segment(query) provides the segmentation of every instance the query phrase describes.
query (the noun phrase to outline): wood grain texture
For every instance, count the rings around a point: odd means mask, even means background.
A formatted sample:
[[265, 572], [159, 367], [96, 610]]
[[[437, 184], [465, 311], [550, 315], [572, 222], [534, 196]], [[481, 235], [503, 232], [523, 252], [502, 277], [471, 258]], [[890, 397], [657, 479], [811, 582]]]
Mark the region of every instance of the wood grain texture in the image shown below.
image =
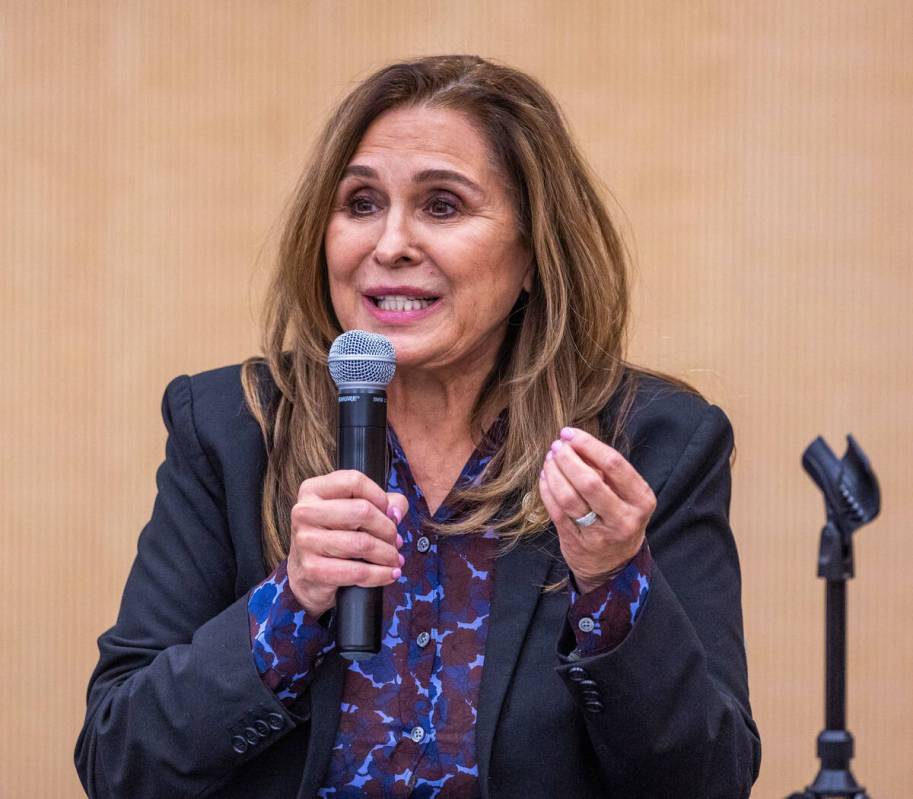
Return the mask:
[[815, 773], [814, 740], [822, 721], [823, 589], [814, 576], [822, 503], [798, 464], [803, 447], [820, 433], [841, 450], [844, 433], [856, 434], [881, 476], [884, 514], [857, 537], [857, 577], [850, 587], [849, 725], [857, 737], [856, 773], [876, 798], [913, 795], [913, 642], [909, 633], [913, 595], [908, 578], [913, 444], [913, 339], [911, 332], [913, 225], [913, 7], [903, 0], [786, 2], [392, 2], [7, 2], [0, 3], [0, 184], [4, 390], [0, 392], [3, 614], [0, 667], [6, 679], [0, 759], [0, 796], [80, 796], [72, 759], [98, 634], [112, 623], [139, 531], [149, 513], [164, 437], [157, 404], [170, 377], [239, 360], [257, 350], [257, 315], [285, 203], [315, 133], [334, 101], [370, 70], [397, 57], [439, 52], [474, 52], [508, 62], [537, 75], [561, 102], [585, 153], [612, 192], [636, 265], [634, 359], [689, 379], [730, 414], [738, 439], [732, 516], [743, 564], [745, 615], [753, 705], [765, 742], [762, 772], [754, 796], [775, 799], [805, 785]]

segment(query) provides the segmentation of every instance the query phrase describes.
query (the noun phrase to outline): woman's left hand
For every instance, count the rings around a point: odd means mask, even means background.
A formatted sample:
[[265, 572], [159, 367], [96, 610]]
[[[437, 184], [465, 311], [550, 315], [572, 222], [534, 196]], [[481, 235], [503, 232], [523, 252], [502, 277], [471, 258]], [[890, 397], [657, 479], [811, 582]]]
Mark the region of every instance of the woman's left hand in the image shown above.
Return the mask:
[[[540, 494], [557, 531], [562, 553], [581, 592], [586, 593], [603, 584], [613, 572], [622, 567], [636, 555], [643, 542], [647, 525], [656, 505], [656, 499], [652, 489], [628, 461], [616, 450], [580, 429], [563, 428], [559, 439], [554, 442], [545, 460], [539, 483]], [[587, 515], [592, 509], [597, 515], [595, 522], [587, 527], [578, 526], [573, 519]]]

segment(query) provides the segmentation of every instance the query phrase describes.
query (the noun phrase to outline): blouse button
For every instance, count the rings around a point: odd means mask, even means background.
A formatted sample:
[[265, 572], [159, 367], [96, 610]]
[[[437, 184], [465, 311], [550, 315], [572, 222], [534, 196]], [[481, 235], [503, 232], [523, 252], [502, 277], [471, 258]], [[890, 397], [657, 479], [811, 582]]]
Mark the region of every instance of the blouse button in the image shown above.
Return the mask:
[[420, 743], [425, 736], [425, 730], [420, 726], [414, 726], [410, 733], [410, 738], [416, 743]]
[[430, 634], [427, 632], [421, 632], [417, 637], [416, 641], [419, 647], [424, 648], [429, 643], [430, 639]]
[[425, 536], [421, 536], [418, 540], [416, 545], [417, 549], [420, 553], [426, 553], [430, 548], [431, 544], [429, 538]]
[[592, 632], [595, 626], [593, 619], [587, 616], [580, 618], [578, 623], [578, 627], [582, 632], [587, 633]]

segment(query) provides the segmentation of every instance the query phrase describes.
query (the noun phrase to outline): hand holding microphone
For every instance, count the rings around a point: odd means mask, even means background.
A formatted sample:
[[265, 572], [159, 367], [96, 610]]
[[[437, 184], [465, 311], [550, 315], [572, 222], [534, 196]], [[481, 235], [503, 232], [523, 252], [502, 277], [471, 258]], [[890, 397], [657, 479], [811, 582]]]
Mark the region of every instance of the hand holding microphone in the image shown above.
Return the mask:
[[385, 337], [353, 329], [337, 338], [330, 350], [329, 368], [339, 391], [339, 417], [337, 441], [337, 471], [302, 482], [291, 518], [292, 530], [288, 569], [292, 592], [310, 615], [318, 616], [335, 605], [338, 652], [347, 658], [370, 657], [380, 649], [382, 586], [398, 580], [403, 560], [397, 551], [402, 542], [395, 529], [409, 507], [404, 496], [382, 490], [386, 482], [386, 388], [395, 371], [395, 354], [391, 343]]
[[402, 518], [408, 507], [405, 497], [394, 493], [386, 494], [376, 483], [355, 470], [338, 470], [331, 473], [304, 481], [298, 491], [298, 500], [291, 513], [292, 526], [288, 570], [292, 590], [301, 605], [312, 617], [317, 618], [337, 604], [337, 590], [342, 586], [382, 587], [399, 579], [401, 562], [398, 549], [402, 542], [397, 535], [395, 516]]

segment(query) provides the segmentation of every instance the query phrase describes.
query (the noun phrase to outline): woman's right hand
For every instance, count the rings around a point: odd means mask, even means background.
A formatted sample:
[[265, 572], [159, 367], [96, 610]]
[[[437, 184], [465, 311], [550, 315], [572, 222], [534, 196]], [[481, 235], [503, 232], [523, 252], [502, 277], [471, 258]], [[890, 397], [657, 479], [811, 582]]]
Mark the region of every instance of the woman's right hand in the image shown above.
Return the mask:
[[288, 569], [290, 587], [297, 600], [312, 617], [317, 618], [335, 605], [337, 589], [342, 586], [378, 587], [390, 584], [400, 577], [403, 560], [398, 551], [403, 542], [397, 531], [397, 525], [408, 509], [408, 502], [402, 494], [384, 492], [378, 485], [360, 472], [352, 470], [338, 470], [328, 474], [306, 480], [299, 487], [297, 502], [291, 512], [291, 535]]

